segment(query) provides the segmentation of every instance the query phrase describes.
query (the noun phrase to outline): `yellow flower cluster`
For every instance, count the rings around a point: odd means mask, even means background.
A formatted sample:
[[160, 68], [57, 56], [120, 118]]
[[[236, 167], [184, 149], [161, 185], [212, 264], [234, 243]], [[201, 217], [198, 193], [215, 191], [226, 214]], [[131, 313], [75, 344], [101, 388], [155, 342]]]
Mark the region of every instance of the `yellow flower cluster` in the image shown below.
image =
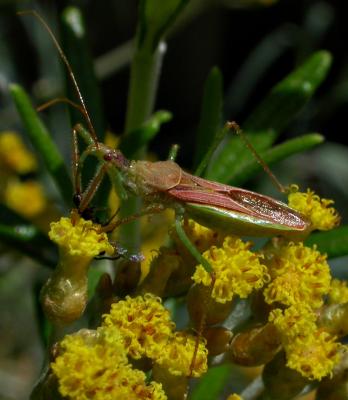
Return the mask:
[[28, 151], [18, 134], [10, 131], [5, 131], [0, 134], [0, 189], [1, 201], [5, 203], [7, 207], [13, 210], [20, 215], [30, 219], [34, 218], [44, 211], [47, 205], [47, 200], [45, 196], [44, 191], [40, 183], [33, 179], [23, 181], [19, 178], [28, 174], [35, 173], [37, 169], [37, 163], [35, 158], [30, 151]]
[[[206, 372], [207, 368], [207, 350], [203, 341], [199, 342], [198, 350], [195, 354], [195, 338], [185, 332], [174, 332], [175, 324], [171, 321], [169, 311], [161, 304], [161, 299], [150, 294], [147, 294], [143, 297], [139, 296], [135, 298], [126, 297], [126, 299], [113, 304], [109, 314], [104, 315], [103, 328], [111, 334], [113, 331], [120, 332], [128, 355], [136, 359], [143, 357], [148, 357], [158, 364], [166, 366], [170, 372], [176, 375], [186, 375], [199, 376]], [[194, 366], [190, 372], [192, 359], [195, 355]]]
[[275, 325], [280, 335], [283, 346], [287, 355], [287, 366], [296, 370], [309, 379], [314, 379], [318, 380], [332, 373], [333, 368], [339, 359], [339, 352], [340, 344], [327, 332], [318, 328], [316, 324], [316, 315], [312, 309], [302, 304], [301, 307], [295, 306], [291, 306], [284, 310], [276, 309], [271, 312], [268, 320]]
[[270, 304], [276, 302], [288, 306], [301, 303], [309, 304], [314, 308], [320, 307], [323, 303], [323, 296], [329, 292], [331, 279], [330, 270], [326, 260], [326, 255], [322, 255], [315, 247], [311, 248], [304, 246], [302, 242], [294, 243], [281, 240], [274, 240], [271, 245], [264, 250], [265, 259], [265, 263], [268, 267], [272, 280], [264, 291], [265, 301]]
[[207, 371], [207, 360], [208, 350], [206, 349], [204, 339], [199, 338], [197, 353], [194, 358], [197, 337], [196, 337], [185, 332], [176, 332], [162, 349], [157, 358], [156, 363], [167, 369], [172, 375], [198, 377]]
[[107, 235], [103, 232], [100, 231], [100, 225], [94, 223], [79, 217], [73, 222], [71, 218], [62, 217], [58, 222], [51, 223], [51, 229], [49, 233], [50, 239], [57, 244], [62, 252], [71, 256], [89, 259], [93, 258], [102, 252], [106, 252], [108, 254], [112, 254], [114, 250], [113, 246], [109, 243]]
[[332, 279], [329, 293], [328, 298], [329, 305], [330, 304], [340, 304], [347, 303], [348, 301], [348, 288], [347, 283], [346, 281], [342, 281], [338, 279]]
[[233, 296], [236, 294], [245, 299], [254, 289], [259, 289], [270, 279], [267, 270], [266, 266], [260, 263], [261, 256], [249, 250], [252, 245], [250, 242], [244, 242], [239, 238], [232, 236], [227, 236], [224, 240], [222, 247], [211, 246], [210, 249], [203, 253], [203, 257], [209, 262], [213, 269], [213, 273], [214, 277], [204, 269], [202, 265], [197, 266], [194, 274], [192, 278], [197, 284], [201, 283], [205, 286], [211, 286], [214, 278], [214, 283], [212, 291], [212, 296], [218, 303], [225, 303], [232, 300]]
[[6, 131], [1, 133], [0, 138], [0, 160], [2, 164], [13, 172], [20, 174], [26, 174], [37, 170], [37, 162], [33, 155], [27, 150], [22, 141], [17, 133], [10, 131]]
[[143, 297], [139, 296], [135, 298], [127, 296], [126, 299], [113, 304], [109, 314], [104, 315], [103, 326], [110, 330], [114, 329], [121, 332], [128, 354], [133, 358], [138, 359], [145, 356], [152, 358], [156, 358], [163, 350], [164, 345], [166, 344], [175, 326], [171, 319], [169, 311], [161, 304], [161, 299], [150, 294], [147, 294]]
[[144, 372], [132, 368], [128, 361], [121, 334], [114, 331], [112, 336], [102, 329], [95, 331], [83, 330], [75, 334], [66, 336], [60, 344], [60, 353], [53, 363], [51, 363], [51, 367], [58, 379], [60, 394], [74, 400], [84, 400], [88, 399], [101, 400], [127, 399], [132, 400], [166, 400], [167, 398], [160, 383], [153, 382], [147, 384]]
[[37, 181], [31, 180], [22, 182], [16, 178], [9, 180], [5, 188], [4, 197], [5, 204], [10, 208], [15, 211], [19, 214], [29, 218], [36, 216], [42, 212], [45, 208], [47, 203], [46, 199], [44, 195], [42, 186]]
[[322, 199], [308, 188], [306, 193], [298, 191], [298, 186], [292, 184], [290, 193], [288, 196], [288, 202], [290, 207], [300, 212], [310, 220], [313, 228], [313, 230], [330, 230], [339, 224], [340, 218], [336, 210], [329, 206], [334, 203], [333, 200]]

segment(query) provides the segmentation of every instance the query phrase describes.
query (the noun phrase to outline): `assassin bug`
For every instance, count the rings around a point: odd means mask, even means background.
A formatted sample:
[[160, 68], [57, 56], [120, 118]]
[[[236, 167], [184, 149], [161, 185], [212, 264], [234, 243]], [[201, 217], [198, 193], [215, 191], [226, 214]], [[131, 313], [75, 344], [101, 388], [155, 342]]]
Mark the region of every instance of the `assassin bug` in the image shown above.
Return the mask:
[[[107, 232], [111, 231], [121, 224], [125, 223], [138, 216], [160, 211], [166, 208], [174, 208], [176, 215], [176, 227], [179, 235], [194, 256], [210, 271], [210, 266], [202, 261], [202, 256], [189, 244], [181, 227], [181, 221], [183, 217], [189, 217], [201, 224], [208, 227], [243, 236], [268, 236], [279, 235], [295, 239], [302, 238], [309, 234], [312, 227], [305, 217], [282, 202], [254, 192], [207, 180], [190, 174], [181, 169], [179, 165], [172, 160], [154, 162], [128, 160], [118, 149], [113, 149], [98, 141], [95, 131], [71, 67], [64, 53], [50, 29], [40, 15], [34, 11], [26, 11], [19, 13], [33, 15], [42, 23], [49, 33], [67, 69], [79, 101], [79, 105], [68, 99], [55, 99], [41, 106], [40, 110], [58, 102], [65, 102], [79, 110], [85, 117], [88, 127], [88, 132], [80, 124], [73, 129], [73, 170], [75, 189], [74, 202], [79, 214], [84, 215], [106, 172], [111, 177], [120, 176], [123, 189], [128, 193], [139, 196], [144, 200], [145, 206], [141, 212], [137, 215], [106, 224], [102, 229]], [[86, 190], [82, 193], [80, 180], [82, 165], [88, 155], [96, 156], [100, 161], [100, 167]], [[87, 148], [80, 156], [78, 150], [78, 134], [87, 142]], [[227, 128], [239, 130], [238, 126], [234, 123], [227, 123]]]

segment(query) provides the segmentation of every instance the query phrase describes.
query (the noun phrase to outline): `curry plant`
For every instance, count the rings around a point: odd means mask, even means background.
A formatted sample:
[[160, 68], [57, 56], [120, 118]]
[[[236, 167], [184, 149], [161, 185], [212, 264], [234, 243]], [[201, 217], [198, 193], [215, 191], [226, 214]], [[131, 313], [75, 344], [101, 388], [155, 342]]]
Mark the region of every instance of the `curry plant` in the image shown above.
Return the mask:
[[[315, 392], [316, 399], [347, 398], [346, 365], [346, 348], [341, 339], [348, 334], [346, 320], [348, 289], [346, 282], [332, 278], [328, 259], [348, 254], [347, 226], [338, 227], [340, 218], [331, 200], [321, 198], [310, 189], [301, 190], [291, 181], [284, 189], [267, 166], [321, 144], [325, 137], [312, 132], [274, 145], [275, 141], [310, 100], [327, 75], [332, 61], [328, 51], [317, 51], [275, 85], [245, 121], [231, 122], [224, 119], [223, 77], [218, 68], [213, 67], [206, 81], [191, 174], [174, 162], [179, 148], [173, 145], [167, 160], [149, 161], [148, 144], [173, 116], [170, 111], [154, 109], [167, 35], [190, 5], [188, 0], [143, 0], [139, 2], [138, 21], [134, 42], [124, 133], [118, 138], [108, 136], [90, 56], [86, 45], [81, 46], [78, 38], [86, 32], [81, 12], [72, 6], [62, 12], [62, 27], [65, 44], [61, 46], [44, 20], [34, 11], [20, 13], [34, 15], [46, 26], [66, 67], [70, 91], [76, 96], [52, 99], [35, 109], [29, 96], [19, 84], [11, 84], [10, 90], [24, 128], [56, 187], [67, 212], [52, 216], [49, 226], [40, 226], [33, 209], [18, 207], [18, 197], [5, 197], [4, 202], [14, 217], [0, 225], [0, 238], [54, 270], [39, 294], [44, 316], [47, 352], [43, 371], [31, 394], [31, 399], [167, 399], [292, 400], [302, 393]], [[40, 114], [60, 101], [72, 109], [72, 169], [70, 173]], [[286, 197], [282, 201], [242, 188], [263, 167]], [[7, 139], [22, 161], [14, 164], [7, 158], [6, 189], [11, 190], [12, 177], [34, 169], [30, 154], [10, 135]], [[243, 385], [229, 385], [230, 378], [241, 376], [238, 367], [264, 366], [253, 380], [242, 378]], [[41, 193], [36, 185], [21, 189], [36, 199]], [[250, 237], [266, 237], [255, 247]], [[142, 216], [150, 216], [141, 227], [139, 221]], [[76, 55], [71, 63], [65, 52]], [[108, 216], [98, 211], [110, 207]], [[80, 76], [82, 59], [86, 70]], [[145, 238], [148, 230], [155, 240]], [[96, 275], [102, 259], [107, 260]], [[39, 213], [51, 211], [43, 207]]]

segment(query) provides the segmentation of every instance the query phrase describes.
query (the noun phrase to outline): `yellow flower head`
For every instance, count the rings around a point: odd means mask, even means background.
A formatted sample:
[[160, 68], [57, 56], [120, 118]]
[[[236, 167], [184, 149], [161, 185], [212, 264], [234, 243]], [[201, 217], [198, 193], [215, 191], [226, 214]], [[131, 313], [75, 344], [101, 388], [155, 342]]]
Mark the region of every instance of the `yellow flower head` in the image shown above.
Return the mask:
[[311, 222], [313, 230], [330, 230], [339, 224], [340, 218], [336, 210], [329, 206], [334, 203], [333, 200], [322, 199], [308, 188], [306, 192], [298, 192], [298, 186], [292, 184], [290, 193], [288, 196], [288, 202], [290, 207], [298, 211], [308, 218]]
[[[156, 362], [164, 368], [168, 370], [171, 374], [179, 376], [186, 376], [199, 377], [207, 371], [207, 361], [208, 351], [205, 346], [205, 342], [202, 338], [198, 338], [185, 332], [176, 332], [163, 348], [162, 351], [156, 359]], [[196, 341], [199, 339], [197, 351], [196, 350]]]
[[[261, 288], [269, 279], [266, 267], [260, 263], [260, 256], [248, 250], [253, 245], [249, 242], [244, 242], [237, 237], [227, 236], [224, 241], [222, 247], [212, 246], [210, 249], [203, 253], [203, 257], [209, 262], [213, 269], [215, 281], [212, 292], [212, 296], [217, 302], [224, 303], [232, 300], [233, 295], [237, 294], [242, 298], [246, 297], [255, 289]], [[206, 286], [210, 286], [213, 281], [212, 276], [199, 264], [192, 278], [197, 284], [201, 283]]]
[[37, 170], [37, 163], [34, 157], [25, 147], [22, 141], [17, 133], [9, 131], [5, 131], [0, 134], [0, 163], [5, 165], [9, 169], [19, 174], [26, 174]]
[[46, 199], [41, 184], [33, 180], [22, 182], [16, 179], [10, 179], [7, 184], [5, 189], [4, 196], [4, 200], [6, 205], [21, 215], [25, 217], [30, 218], [34, 217], [41, 213], [46, 207]]
[[348, 288], [347, 283], [346, 281], [342, 281], [338, 279], [332, 279], [329, 293], [328, 300], [329, 304], [340, 304], [347, 303], [348, 301]]
[[298, 337], [286, 347], [287, 361], [287, 366], [292, 369], [296, 370], [309, 379], [321, 380], [325, 376], [332, 374], [333, 369], [339, 360], [339, 353], [340, 343], [335, 342], [335, 338], [331, 336], [328, 332], [318, 331], [305, 337]]
[[287, 356], [287, 366], [292, 369], [296, 370], [309, 379], [319, 379], [332, 373], [333, 368], [338, 361], [339, 357], [338, 351], [340, 346], [329, 333], [319, 329], [316, 325], [316, 314], [309, 308], [304, 305], [300, 307], [298, 306], [292, 306], [283, 311], [276, 309], [271, 312], [269, 319], [276, 327], [280, 335], [281, 341]]
[[330, 270], [326, 260], [326, 256], [319, 253], [315, 247], [311, 248], [304, 246], [302, 242], [296, 243], [288, 242], [280, 240], [273, 240], [273, 246], [268, 247], [264, 250], [265, 262], [268, 267], [272, 280], [264, 291], [265, 301], [270, 304], [276, 302], [281, 303], [288, 306], [299, 303], [304, 303], [308, 304], [313, 308], [320, 307], [323, 303], [323, 295], [327, 294], [329, 290], [331, 277]]
[[96, 331], [83, 330], [75, 334], [66, 336], [60, 344], [60, 353], [51, 366], [58, 379], [59, 390], [62, 395], [75, 400], [83, 400], [87, 399], [102, 400], [126, 399], [135, 400], [163, 400], [167, 398], [160, 384], [152, 382], [147, 386], [145, 374], [141, 371], [132, 368], [128, 362], [121, 335], [115, 330], [111, 336], [102, 329]]
[[291, 306], [284, 310], [278, 309], [272, 310], [269, 316], [269, 321], [273, 323], [282, 337], [282, 343], [286, 345], [289, 341], [290, 342], [299, 336], [306, 336], [313, 333], [317, 328], [315, 322], [317, 317], [313, 310], [309, 306], [304, 305], [300, 307], [296, 306]]
[[95, 224], [91, 221], [78, 218], [75, 225], [70, 218], [63, 217], [57, 222], [51, 223], [49, 235], [50, 239], [57, 244], [62, 252], [71, 256], [89, 259], [93, 258], [102, 252], [106, 252], [108, 254], [113, 254], [114, 250], [113, 246], [109, 242], [106, 233], [100, 231], [100, 225]]
[[138, 359], [144, 356], [155, 359], [163, 351], [163, 347], [171, 336], [174, 329], [175, 325], [171, 320], [169, 311], [162, 305], [160, 298], [148, 293], [144, 297], [140, 296], [133, 298], [127, 296], [126, 299], [113, 304], [109, 314], [104, 315], [103, 327], [111, 332], [115, 329], [121, 333], [128, 353], [133, 358]]

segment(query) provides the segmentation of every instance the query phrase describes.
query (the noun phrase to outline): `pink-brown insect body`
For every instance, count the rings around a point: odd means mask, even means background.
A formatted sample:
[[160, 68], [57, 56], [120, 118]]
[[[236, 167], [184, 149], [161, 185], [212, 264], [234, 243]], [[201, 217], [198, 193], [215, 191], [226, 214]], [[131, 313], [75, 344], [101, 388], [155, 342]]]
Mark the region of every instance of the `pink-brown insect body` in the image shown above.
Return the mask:
[[253, 236], [262, 236], [281, 235], [296, 239], [300, 239], [308, 235], [310, 231], [310, 224], [305, 217], [282, 202], [254, 192], [218, 183], [194, 176], [183, 171], [178, 164], [172, 161], [151, 162], [147, 161], [132, 161], [126, 171], [128, 186], [134, 193], [143, 197], [149, 196], [150, 201], [178, 210], [182, 210], [190, 217], [205, 226], [235, 234]]
[[179, 185], [181, 181], [183, 172], [179, 165], [172, 161], [160, 161], [156, 162], [142, 161], [132, 161], [129, 169], [129, 173], [136, 182], [137, 186], [142, 189], [145, 193], [165, 192]]

